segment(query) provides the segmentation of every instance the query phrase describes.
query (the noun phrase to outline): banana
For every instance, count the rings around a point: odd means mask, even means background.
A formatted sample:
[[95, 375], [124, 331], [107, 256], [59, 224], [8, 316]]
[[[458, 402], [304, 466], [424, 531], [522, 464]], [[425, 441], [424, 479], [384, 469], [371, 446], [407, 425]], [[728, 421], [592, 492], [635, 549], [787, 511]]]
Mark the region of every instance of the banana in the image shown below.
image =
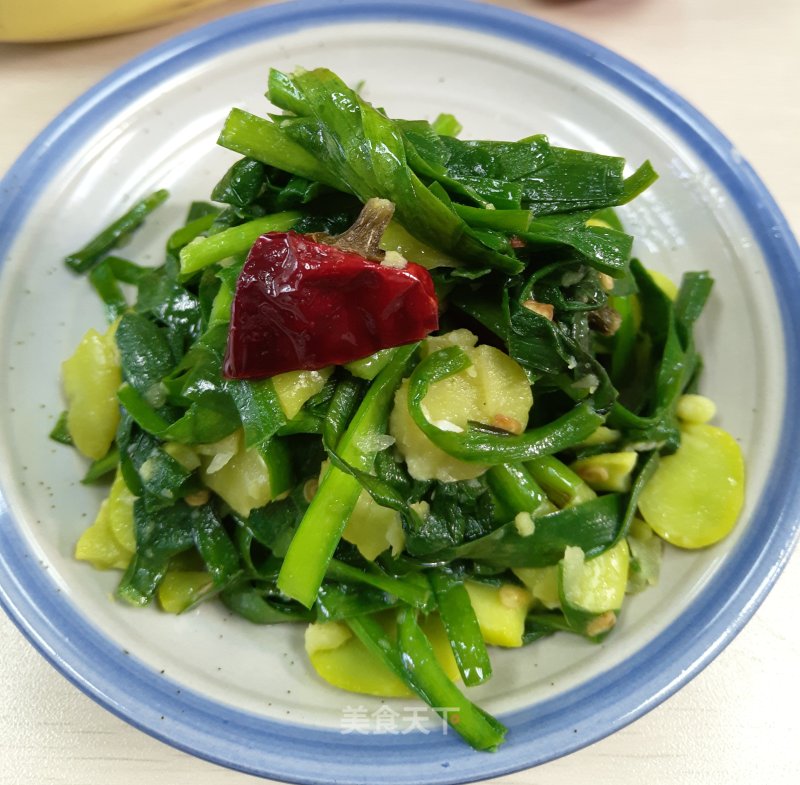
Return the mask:
[[198, 8], [216, 3], [221, 0], [57, 0], [3, 0], [0, 4], [0, 42], [34, 42], [64, 40], [93, 37], [151, 26], [188, 13]]

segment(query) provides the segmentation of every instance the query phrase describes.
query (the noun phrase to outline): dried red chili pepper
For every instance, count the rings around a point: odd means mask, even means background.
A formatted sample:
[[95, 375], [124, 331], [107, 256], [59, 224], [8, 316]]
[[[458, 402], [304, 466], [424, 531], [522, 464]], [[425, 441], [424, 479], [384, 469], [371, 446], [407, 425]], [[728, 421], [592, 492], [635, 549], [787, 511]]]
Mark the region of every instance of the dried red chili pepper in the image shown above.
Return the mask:
[[438, 327], [438, 304], [430, 274], [421, 266], [411, 263], [401, 268], [387, 266], [291, 231], [263, 235], [254, 244], [240, 274], [233, 303], [224, 370], [226, 377], [242, 379], [262, 378], [293, 370], [312, 370], [361, 358], [382, 349], [420, 340]]

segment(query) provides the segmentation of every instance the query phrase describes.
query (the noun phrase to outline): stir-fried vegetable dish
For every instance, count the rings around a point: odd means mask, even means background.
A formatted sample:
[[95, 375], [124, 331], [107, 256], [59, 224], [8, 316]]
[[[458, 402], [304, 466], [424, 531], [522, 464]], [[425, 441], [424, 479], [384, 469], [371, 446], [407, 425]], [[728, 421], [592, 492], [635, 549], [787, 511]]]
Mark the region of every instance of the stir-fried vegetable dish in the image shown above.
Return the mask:
[[693, 332], [713, 285], [707, 272], [685, 273], [678, 285], [631, 256], [633, 241], [614, 212], [656, 181], [647, 161], [626, 176], [625, 159], [553, 146], [543, 134], [511, 141], [461, 140], [458, 120], [444, 113], [432, 121], [392, 119], [329, 71], [322, 69], [269, 75], [269, 97], [277, 112], [262, 118], [234, 108], [225, 122], [218, 142], [239, 156], [204, 201], [195, 201], [167, 240], [163, 262], [154, 268], [121, 256], [123, 243], [168, 196], [163, 190], [145, 198], [65, 261], [74, 273], [86, 276], [104, 303], [108, 326], [89, 330], [62, 369], [67, 406], [51, 435], [91, 460], [83, 482], [109, 485], [96, 519], [77, 542], [76, 556], [101, 569], [122, 570], [116, 596], [123, 602], [179, 614], [211, 600], [256, 624], [304, 623], [308, 658], [320, 677], [336, 687], [381, 696], [416, 695], [435, 709], [454, 706], [447, 720], [476, 749], [493, 750], [505, 739], [502, 723], [472, 703], [463, 691], [492, 677], [491, 647], [523, 647], [559, 631], [597, 642], [611, 634], [627, 597], [657, 583], [664, 541], [685, 549], [708, 546], [730, 533], [742, 505], [744, 469], [737, 442], [710, 422], [714, 403], [697, 393], [702, 364]]

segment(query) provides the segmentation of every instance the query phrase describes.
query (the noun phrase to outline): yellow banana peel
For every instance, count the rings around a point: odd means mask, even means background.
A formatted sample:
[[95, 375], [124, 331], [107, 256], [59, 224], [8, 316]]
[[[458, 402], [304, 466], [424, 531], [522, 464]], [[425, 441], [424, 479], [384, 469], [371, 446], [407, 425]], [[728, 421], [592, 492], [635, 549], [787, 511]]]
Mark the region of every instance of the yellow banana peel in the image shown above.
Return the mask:
[[152, 26], [188, 13], [198, 8], [216, 3], [221, 0], [55, 0], [1, 0], [0, 5], [0, 42], [35, 42], [65, 40], [94, 37]]

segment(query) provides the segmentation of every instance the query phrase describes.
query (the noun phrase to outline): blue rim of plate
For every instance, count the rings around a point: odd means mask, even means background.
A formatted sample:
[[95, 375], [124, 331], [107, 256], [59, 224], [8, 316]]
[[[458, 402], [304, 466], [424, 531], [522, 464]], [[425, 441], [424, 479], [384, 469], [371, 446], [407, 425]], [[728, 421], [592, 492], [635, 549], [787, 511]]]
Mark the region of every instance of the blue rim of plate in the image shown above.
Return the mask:
[[121, 67], [70, 105], [36, 138], [0, 182], [0, 260], [4, 260], [16, 234], [43, 188], [81, 144], [85, 134], [112, 117], [123, 104], [202, 60], [248, 44], [305, 28], [356, 22], [402, 21], [475, 30], [536, 48], [578, 66], [628, 95], [666, 124], [711, 170], [743, 214], [766, 260], [778, 298], [783, 329], [787, 386], [783, 433], [776, 460], [754, 516], [740, 541], [681, 619], [632, 656], [592, 681], [555, 698], [502, 717], [510, 729], [509, 740], [495, 755], [475, 753], [449, 736], [415, 733], [402, 736], [355, 735], [270, 720], [214, 702], [175, 683], [137, 661], [94, 628], [61, 593], [34, 556], [0, 493], [0, 603], [22, 632], [59, 671], [101, 705], [138, 728], [186, 752], [244, 772], [298, 783], [461, 783], [509, 773], [563, 756], [618, 730], [664, 700], [706, 666], [738, 632], [761, 603], [789, 557], [800, 530], [800, 494], [791, 490], [800, 471], [800, 459], [793, 448], [800, 440], [800, 397], [791, 397], [800, 377], [800, 313], [791, 306], [800, 300], [800, 251], [787, 222], [764, 185], [723, 135], [691, 105], [640, 68], [594, 42], [546, 22], [503, 9], [457, 0], [298, 0], [248, 11], [215, 21], [164, 43]]

